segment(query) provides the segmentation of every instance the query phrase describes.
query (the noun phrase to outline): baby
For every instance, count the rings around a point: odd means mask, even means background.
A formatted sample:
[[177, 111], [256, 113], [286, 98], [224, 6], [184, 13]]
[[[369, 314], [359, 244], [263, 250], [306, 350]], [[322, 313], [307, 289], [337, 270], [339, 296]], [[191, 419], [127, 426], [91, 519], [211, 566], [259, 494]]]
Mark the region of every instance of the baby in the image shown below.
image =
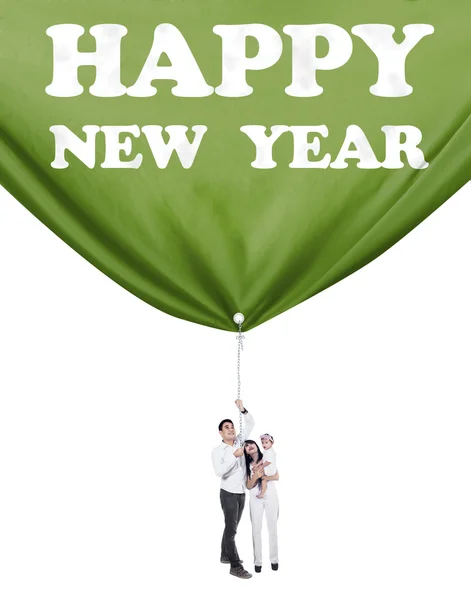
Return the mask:
[[[276, 474], [277, 470], [276, 463], [276, 454], [273, 448], [274, 439], [271, 435], [266, 433], [260, 437], [263, 449], [263, 465], [265, 468], [265, 474], [269, 476]], [[262, 479], [261, 484], [260, 492], [257, 496], [257, 498], [263, 499], [267, 488], [267, 481]]]

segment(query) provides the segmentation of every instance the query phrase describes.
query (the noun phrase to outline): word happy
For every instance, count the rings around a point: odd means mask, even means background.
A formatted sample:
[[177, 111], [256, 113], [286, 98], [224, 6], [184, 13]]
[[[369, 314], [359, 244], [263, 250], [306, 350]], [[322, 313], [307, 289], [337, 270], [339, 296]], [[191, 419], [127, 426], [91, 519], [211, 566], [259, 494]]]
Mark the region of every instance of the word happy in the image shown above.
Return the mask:
[[[264, 24], [216, 25], [212, 31], [222, 39], [222, 82], [215, 87], [209, 85], [182, 33], [172, 24], [160, 24], [155, 28], [153, 43], [136, 81], [129, 87], [123, 85], [120, 78], [122, 38], [127, 34], [127, 28], [117, 24], [94, 25], [89, 32], [95, 39], [97, 49], [93, 52], [79, 52], [78, 47], [79, 38], [86, 32], [80, 25], [60, 24], [48, 28], [46, 33], [53, 41], [53, 79], [45, 91], [48, 95], [60, 98], [80, 96], [85, 90], [78, 80], [79, 67], [95, 67], [96, 77], [88, 92], [95, 97], [109, 98], [127, 95], [136, 98], [150, 97], [159, 93], [158, 80], [169, 80], [177, 82], [170, 91], [174, 96], [186, 98], [202, 98], [215, 94], [222, 97], [241, 98], [257, 93], [247, 82], [247, 73], [272, 68], [283, 54], [283, 40], [276, 30]], [[343, 143], [334, 159], [328, 154], [321, 156], [321, 139], [328, 137], [327, 125], [288, 126], [290, 125], [266, 125], [244, 125], [239, 129], [254, 145], [255, 157], [250, 166], [259, 169], [275, 168], [277, 164], [273, 159], [273, 146], [282, 135], [291, 134], [293, 141], [293, 157], [289, 168], [348, 168], [347, 159], [355, 159], [357, 169], [403, 168], [402, 154], [413, 169], [425, 169], [428, 165], [418, 143], [422, 141], [421, 130], [411, 125], [387, 125], [381, 128], [385, 142], [385, 160], [379, 163], [365, 134], [358, 125], [347, 126]], [[66, 150], [74, 155], [89, 168], [95, 168], [96, 137], [104, 136], [105, 158], [100, 167], [105, 168], [139, 168], [144, 160], [142, 154], [133, 154], [133, 139], [144, 135], [157, 168], [166, 168], [174, 153], [185, 170], [192, 166], [208, 128], [204, 125], [194, 125], [189, 138], [187, 125], [106, 126], [84, 125], [85, 140], [64, 125], [55, 125], [50, 128], [55, 140], [55, 158], [51, 165], [55, 169], [67, 169]], [[292, 64], [291, 81], [284, 89], [285, 94], [297, 98], [319, 97], [324, 90], [317, 81], [318, 72], [335, 70], [344, 66], [353, 54], [353, 41], [349, 32], [335, 24], [312, 24], [308, 25], [285, 25], [282, 32], [291, 39]], [[422, 39], [434, 32], [433, 26], [425, 24], [406, 25], [403, 29], [404, 39], [398, 44], [393, 37], [395, 27], [384, 24], [365, 24], [352, 27], [351, 34], [362, 40], [378, 60], [377, 81], [368, 89], [372, 95], [387, 98], [398, 98], [410, 95], [414, 89], [406, 82], [406, 58]], [[246, 42], [251, 37], [258, 42], [258, 51], [255, 56], [247, 57]], [[321, 37], [328, 43], [328, 52], [323, 56], [317, 56], [317, 42]], [[164, 54], [171, 65], [160, 66], [159, 61]]]

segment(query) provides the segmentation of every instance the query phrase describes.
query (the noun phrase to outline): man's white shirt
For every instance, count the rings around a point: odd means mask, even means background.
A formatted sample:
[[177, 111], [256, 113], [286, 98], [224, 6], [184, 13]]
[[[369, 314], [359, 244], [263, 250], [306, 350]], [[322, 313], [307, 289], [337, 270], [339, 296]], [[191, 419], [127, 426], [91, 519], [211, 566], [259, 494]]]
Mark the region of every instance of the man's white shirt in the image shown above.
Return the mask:
[[[214, 470], [217, 476], [221, 478], [221, 489], [231, 493], [244, 493], [246, 488], [246, 480], [247, 478], [244, 454], [238, 458], [234, 456], [234, 452], [241, 447], [237, 437], [232, 446], [222, 442], [212, 451], [212, 458]], [[253, 429], [254, 425], [254, 418], [247, 412], [244, 416], [245, 426], [242, 431], [242, 445]]]

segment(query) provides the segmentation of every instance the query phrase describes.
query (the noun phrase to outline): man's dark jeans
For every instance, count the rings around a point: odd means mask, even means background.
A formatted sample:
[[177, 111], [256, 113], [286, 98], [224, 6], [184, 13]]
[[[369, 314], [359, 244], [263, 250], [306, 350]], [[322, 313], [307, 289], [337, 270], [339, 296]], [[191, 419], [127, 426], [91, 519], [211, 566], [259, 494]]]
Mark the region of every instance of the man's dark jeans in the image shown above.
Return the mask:
[[221, 507], [224, 513], [225, 521], [225, 527], [222, 539], [221, 550], [221, 556], [229, 559], [232, 568], [241, 565], [235, 542], [235, 536], [237, 532], [237, 528], [241, 518], [245, 504], [245, 493], [231, 493], [221, 489], [220, 494]]

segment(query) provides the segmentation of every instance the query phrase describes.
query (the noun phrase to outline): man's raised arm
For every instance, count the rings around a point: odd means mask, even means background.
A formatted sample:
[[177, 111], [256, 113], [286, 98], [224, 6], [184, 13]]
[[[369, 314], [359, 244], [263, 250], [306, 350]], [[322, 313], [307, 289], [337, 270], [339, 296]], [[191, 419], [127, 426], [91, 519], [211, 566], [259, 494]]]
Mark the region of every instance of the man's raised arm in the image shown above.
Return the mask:
[[244, 420], [245, 426], [243, 429], [243, 438], [244, 442], [248, 438], [254, 427], [255, 422], [251, 414], [245, 409], [243, 405], [242, 400], [236, 400], [235, 402], [239, 410], [244, 416]]

